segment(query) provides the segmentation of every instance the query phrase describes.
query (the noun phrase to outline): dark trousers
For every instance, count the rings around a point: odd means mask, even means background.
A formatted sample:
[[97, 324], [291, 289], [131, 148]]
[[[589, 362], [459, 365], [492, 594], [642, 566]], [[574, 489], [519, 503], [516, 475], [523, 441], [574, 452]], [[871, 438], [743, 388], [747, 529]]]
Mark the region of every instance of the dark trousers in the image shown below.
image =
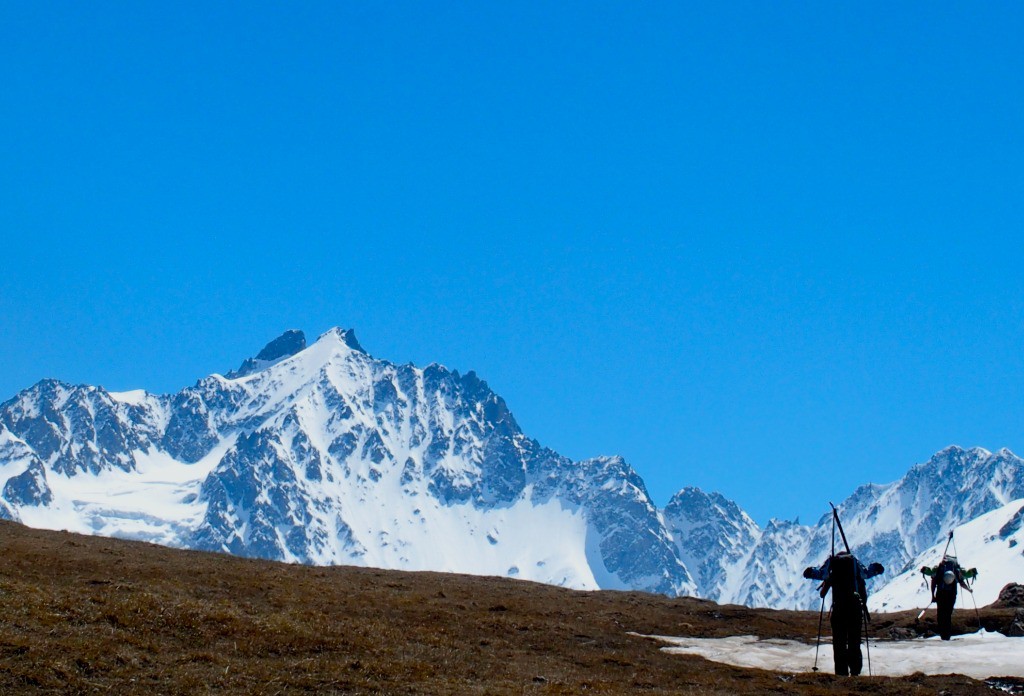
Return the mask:
[[937, 623], [938, 631], [942, 640], [950, 640], [952, 631], [951, 619], [956, 599], [956, 593], [937, 593], [936, 599], [937, 609]]
[[842, 676], [851, 675], [855, 676], [860, 674], [862, 667], [862, 655], [860, 646], [862, 613], [860, 605], [856, 604], [852, 606], [833, 606], [830, 618], [833, 637], [833, 645], [835, 668], [835, 673]]

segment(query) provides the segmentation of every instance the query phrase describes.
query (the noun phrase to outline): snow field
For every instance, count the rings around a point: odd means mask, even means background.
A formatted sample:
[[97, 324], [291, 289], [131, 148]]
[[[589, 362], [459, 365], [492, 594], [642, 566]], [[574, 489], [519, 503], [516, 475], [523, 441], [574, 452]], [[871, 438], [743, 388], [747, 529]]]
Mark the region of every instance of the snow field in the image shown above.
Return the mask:
[[[1024, 638], [1011, 638], [998, 633], [980, 632], [953, 637], [951, 641], [943, 641], [937, 637], [904, 641], [872, 641], [869, 646], [872, 676], [906, 676], [919, 672], [931, 675], [956, 673], [978, 679], [993, 677], [1024, 677]], [[697, 655], [713, 661], [736, 666], [792, 673], [812, 672], [815, 658], [815, 646], [791, 640], [761, 639], [755, 636], [739, 636], [715, 639], [655, 636], [647, 636], [670, 645], [661, 649], [671, 654]], [[817, 662], [819, 672], [830, 673], [834, 670], [831, 645], [823, 635]], [[862, 647], [864, 658], [864, 676], [868, 671], [868, 651]]]

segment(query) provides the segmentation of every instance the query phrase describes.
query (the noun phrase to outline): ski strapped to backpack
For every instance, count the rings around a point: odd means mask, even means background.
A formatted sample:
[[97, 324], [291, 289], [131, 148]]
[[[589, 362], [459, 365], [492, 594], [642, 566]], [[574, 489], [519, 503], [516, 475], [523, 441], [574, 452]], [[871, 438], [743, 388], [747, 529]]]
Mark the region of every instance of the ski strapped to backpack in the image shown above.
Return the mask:
[[[830, 502], [834, 524], [839, 530], [846, 552], [850, 559], [848, 572], [843, 574], [848, 574], [852, 592], [860, 602], [865, 618], [869, 623], [870, 619], [866, 605], [866, 588], [861, 577], [857, 570], [858, 563], [853, 555], [840, 520], [836, 506]], [[832, 563], [835, 563], [836, 556], [833, 549], [833, 559]]]
[[[835, 504], [831, 503], [833, 521], [831, 555], [821, 567], [807, 567], [803, 573], [803, 578], [823, 581], [817, 590], [822, 599], [813, 671], [817, 670], [825, 596], [831, 590], [833, 598], [833, 618], [841, 617], [833, 623], [833, 631], [841, 631], [843, 646], [834, 646], [837, 674], [841, 674], [847, 651], [856, 658], [856, 665], [860, 664], [860, 648], [847, 645], [851, 621], [863, 622], [863, 632], [858, 631], [866, 644], [869, 676], [871, 671], [870, 642], [867, 637], [869, 616], [866, 605], [867, 590], [865, 581], [884, 572], [883, 565], [873, 562], [866, 568], [853, 556]], [[845, 551], [835, 552], [835, 532], [838, 527]], [[850, 663], [850, 673], [859, 673], [859, 668]]]
[[[952, 529], [948, 535], [947, 542], [942, 555], [941, 561], [934, 567], [924, 566], [919, 570], [924, 578], [932, 578], [934, 583], [936, 577], [940, 578], [947, 572], [952, 572], [954, 576], [954, 585], [962, 579], [973, 598], [973, 585], [978, 575], [977, 568], [963, 569], [957, 559], [957, 552]], [[927, 606], [919, 612], [917, 617], [918, 621], [923, 617], [927, 610], [936, 600], [936, 590], [925, 581], [926, 588], [933, 594]], [[981, 625], [981, 619], [975, 601], [975, 609], [980, 631]], [[948, 550], [951, 542], [954, 548], [954, 556], [948, 555]], [[944, 585], [940, 584], [937, 591], [941, 592]]]
[[[850, 570], [850, 580], [853, 585], [852, 589], [861, 609], [863, 625], [863, 638], [866, 650], [868, 671], [869, 677], [872, 673], [870, 647], [870, 642], [867, 629], [870, 621], [870, 615], [867, 608], [866, 595], [866, 588], [857, 568], [857, 561], [853, 555], [841, 523], [836, 506], [830, 500], [834, 524], [839, 530], [845, 548], [849, 558]], [[834, 548], [832, 562], [835, 562]]]
[[931, 578], [936, 576], [940, 576], [947, 571], [952, 571], [968, 582], [968, 585], [973, 585], [973, 581], [977, 578], [978, 572], [976, 568], [964, 569], [960, 566], [957, 559], [957, 555], [949, 556], [948, 551], [951, 542], [954, 547], [954, 554], [956, 554], [956, 550], [953, 531], [951, 530], [948, 535], [947, 542], [942, 555], [940, 563], [934, 567], [923, 566], [920, 570], [923, 576]]

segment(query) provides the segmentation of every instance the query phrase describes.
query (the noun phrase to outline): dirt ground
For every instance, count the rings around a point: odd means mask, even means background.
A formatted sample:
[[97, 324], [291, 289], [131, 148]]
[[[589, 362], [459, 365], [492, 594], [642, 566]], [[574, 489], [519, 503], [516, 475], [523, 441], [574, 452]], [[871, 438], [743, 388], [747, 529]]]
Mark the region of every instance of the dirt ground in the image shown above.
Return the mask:
[[[306, 567], [164, 548], [148, 544], [36, 530], [0, 521], [0, 694], [58, 693], [169, 694], [231, 693], [236, 694], [679, 694], [995, 694], [991, 686], [959, 675], [839, 678], [825, 673], [790, 675], [734, 667], [660, 651], [658, 643], [632, 634], [716, 637], [744, 634], [815, 641], [818, 612], [772, 611], [631, 592], [580, 592], [509, 579], [340, 567]], [[915, 612], [875, 616], [870, 629], [877, 640], [919, 635], [935, 628], [930, 622], [915, 623]], [[981, 614], [986, 627], [1006, 630], [1016, 610], [985, 608]], [[976, 618], [959, 611], [960, 631], [975, 630]], [[829, 648], [824, 645], [821, 667], [831, 667]]]

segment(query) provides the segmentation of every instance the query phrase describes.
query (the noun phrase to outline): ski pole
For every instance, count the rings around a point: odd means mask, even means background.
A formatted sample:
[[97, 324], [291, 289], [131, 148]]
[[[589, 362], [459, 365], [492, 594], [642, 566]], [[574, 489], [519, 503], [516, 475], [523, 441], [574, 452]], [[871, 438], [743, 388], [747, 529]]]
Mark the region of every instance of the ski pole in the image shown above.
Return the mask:
[[979, 626], [979, 633], [983, 628], [982, 623], [980, 617], [980, 613], [977, 606], [972, 587], [969, 591], [971, 595], [972, 599], [972, 603], [974, 606]]
[[917, 616], [917, 620], [920, 620], [935, 601], [935, 597], [932, 597], [928, 604], [920, 612]]
[[[926, 592], [930, 593], [930, 587], [925, 579], [922, 573], [922, 583], [926, 591]], [[918, 616], [918, 621], [922, 617], [924, 613], [930, 604], [925, 607]]]
[[814, 665], [812, 669], [813, 672], [817, 672], [818, 668], [817, 666], [820, 643], [825, 597], [822, 596], [821, 608], [819, 614], [819, 621], [816, 645]]
[[869, 676], [873, 676], [871, 667], [870, 646], [870, 641], [868, 633], [868, 619], [866, 611], [863, 616], [864, 622], [864, 635], [868, 666]]

